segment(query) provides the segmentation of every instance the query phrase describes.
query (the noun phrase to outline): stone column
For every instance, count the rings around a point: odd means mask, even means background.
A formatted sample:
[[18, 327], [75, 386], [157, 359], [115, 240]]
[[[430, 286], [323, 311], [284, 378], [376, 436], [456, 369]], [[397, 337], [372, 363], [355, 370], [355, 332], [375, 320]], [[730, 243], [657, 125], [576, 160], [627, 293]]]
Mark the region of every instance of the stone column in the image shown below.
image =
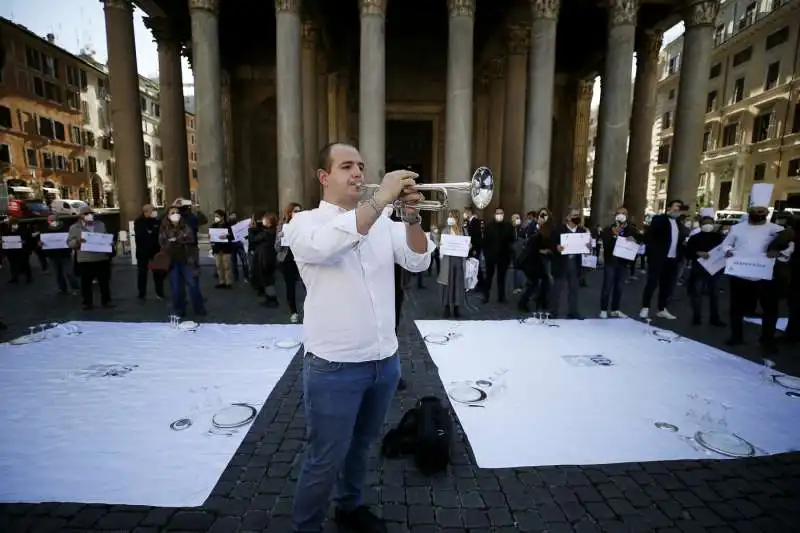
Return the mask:
[[694, 213], [699, 177], [699, 167], [702, 154], [702, 140], [706, 101], [708, 79], [714, 42], [714, 24], [719, 7], [718, 0], [710, 0], [689, 4], [684, 13], [685, 32], [683, 38], [683, 49], [675, 117], [672, 152], [670, 160], [667, 193], [668, 200], [679, 199], [688, 204], [690, 213]]
[[385, 18], [386, 0], [360, 0], [360, 67], [359, 96], [359, 127], [358, 134], [360, 151], [365, 163], [364, 182], [369, 183], [379, 183], [385, 167], [385, 129], [386, 125], [385, 104]]
[[281, 208], [291, 202], [304, 202], [304, 189], [303, 96], [301, 78], [301, 33], [300, 0], [275, 0], [276, 20], [276, 71], [280, 74], [276, 77], [278, 157], [278, 204]]
[[563, 217], [572, 197], [572, 182], [575, 147], [575, 140], [576, 120], [578, 105], [580, 79], [566, 75], [561, 75], [556, 78], [555, 90], [558, 95], [554, 102], [554, 123], [550, 125], [553, 131], [550, 157], [549, 192], [548, 197], [540, 204], [524, 205], [525, 210], [538, 209], [544, 206], [549, 206], [553, 214], [555, 220], [560, 221]]
[[[473, 72], [473, 56], [474, 12], [475, 4], [474, 0], [448, 0], [449, 9], [446, 118], [445, 147], [445, 182], [452, 183], [469, 181], [472, 174], [471, 165], [472, 150]], [[461, 210], [471, 203], [468, 194], [450, 194], [449, 202], [453, 208]]]
[[487, 73], [481, 73], [476, 81], [477, 85], [477, 89], [475, 93], [473, 132], [472, 165], [473, 169], [482, 166], [489, 166], [488, 159], [488, 131], [490, 118], [489, 113], [489, 79]]
[[317, 125], [318, 137], [317, 143], [319, 150], [329, 142], [329, 113], [328, 90], [328, 82], [327, 61], [325, 56], [321, 52], [317, 57], [317, 65], [316, 69], [317, 75], [317, 87], [316, 92], [317, 96], [318, 116], [318, 127]]
[[624, 204], [633, 220], [640, 225], [644, 220], [647, 203], [647, 190], [651, 160], [652, 134], [656, 104], [656, 88], [658, 80], [658, 56], [662, 41], [662, 32], [646, 30], [636, 48], [637, 68], [634, 86], [632, 111], [630, 125], [630, 135], [627, 159], [627, 168], [624, 193]]
[[223, 132], [224, 168], [225, 203], [224, 208], [227, 212], [235, 211], [236, 183], [234, 170], [235, 168], [233, 131], [232, 86], [232, 76], [225, 70], [221, 70], [221, 103], [223, 122]]
[[163, 180], [165, 203], [170, 204], [178, 197], [190, 198], [188, 156], [188, 147], [186, 135], [186, 123], [183, 94], [181, 59], [183, 45], [166, 18], [144, 18], [145, 25], [152, 31], [157, 44], [159, 65], [159, 93], [160, 115], [159, 134], [163, 156]]
[[208, 215], [215, 209], [224, 209], [226, 198], [224, 179], [225, 171], [223, 119], [222, 111], [218, 19], [219, 0], [189, 0], [192, 37], [192, 52], [196, 117], [196, 139], [197, 151], [198, 193], [201, 210]]
[[525, 128], [523, 182], [523, 210], [537, 209], [546, 204], [549, 196], [550, 176], [550, 160], [552, 140], [553, 98], [555, 71], [557, 22], [560, 4], [559, 0], [531, 0], [532, 14], [527, 90], [527, 118]]
[[609, 6], [609, 28], [598, 124], [598, 136], [602, 138], [595, 160], [591, 206], [592, 221], [596, 224], [605, 224], [610, 221], [616, 208], [622, 204], [625, 175], [625, 170], [631, 108], [631, 76], [638, 5], [638, 0], [611, 0]]
[[590, 124], [591, 102], [593, 95], [594, 79], [584, 79], [579, 82], [577, 107], [575, 121], [572, 182], [569, 201], [573, 205], [584, 207], [584, 203], [588, 165], [589, 132]]
[[317, 73], [316, 69], [317, 55], [318, 27], [312, 22], [304, 21], [302, 25], [302, 46], [301, 59], [303, 134], [303, 167], [302, 178], [304, 182], [305, 196], [299, 201], [306, 206], [318, 204], [319, 188], [314, 185], [318, 147], [318, 127], [317, 92]]
[[344, 142], [352, 141], [350, 126], [351, 121], [349, 100], [350, 82], [350, 76], [348, 71], [343, 71], [338, 74], [336, 92], [336, 103], [337, 131], [336, 140]]
[[147, 184], [145, 171], [144, 148], [138, 78], [133, 25], [133, 7], [130, 0], [104, 0], [104, 4], [108, 57], [110, 91], [113, 96], [110, 105], [114, 144], [115, 172], [114, 178], [117, 186], [121, 228], [127, 230], [128, 222], [133, 220], [139, 215], [147, 197]]
[[518, 211], [522, 203], [522, 187], [525, 129], [526, 116], [524, 112], [526, 100], [527, 56], [530, 43], [530, 28], [526, 26], [510, 26], [508, 33], [508, 52], [506, 72], [504, 126], [502, 152], [502, 168], [500, 192], [500, 206], [509, 213]]
[[493, 197], [487, 211], [492, 212], [500, 203], [501, 192], [503, 184], [500, 180], [503, 170], [503, 147], [506, 80], [505, 79], [506, 63], [504, 57], [496, 56], [490, 59], [488, 64], [489, 82], [489, 112], [487, 152], [488, 166], [492, 171], [497, 180]]

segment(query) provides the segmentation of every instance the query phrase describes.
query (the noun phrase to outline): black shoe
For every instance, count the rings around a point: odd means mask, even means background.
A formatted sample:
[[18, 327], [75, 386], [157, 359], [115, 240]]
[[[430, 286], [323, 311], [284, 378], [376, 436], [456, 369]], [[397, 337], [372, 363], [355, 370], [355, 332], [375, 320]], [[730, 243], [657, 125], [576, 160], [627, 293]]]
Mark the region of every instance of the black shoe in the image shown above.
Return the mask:
[[226, 287], [224, 284], [220, 283], [219, 283], [214, 286], [215, 289], [222, 289]]
[[454, 318], [460, 318], [460, 311], [458, 306], [454, 306], [453, 309], [453, 314]]
[[445, 306], [443, 312], [443, 318], [450, 318], [451, 314], [450, 306]]
[[584, 317], [579, 314], [568, 314], [567, 317], [567, 319], [576, 320], [584, 320]]
[[350, 529], [355, 533], [387, 533], [387, 528], [383, 521], [375, 515], [365, 506], [361, 506], [351, 511], [345, 511], [341, 509], [336, 509], [334, 521], [339, 525]]
[[527, 303], [519, 303], [518, 306], [518, 310], [523, 313], [529, 314], [532, 312], [531, 311]]
[[700, 317], [694, 317], [692, 320], [692, 325], [694, 326], [698, 326], [702, 325], [702, 321]]
[[402, 378], [400, 378], [398, 383], [397, 390], [401, 390], [399, 391], [405, 390], [407, 389], [407, 385], [404, 379]]
[[713, 319], [709, 322], [711, 326], [716, 327], [725, 327], [728, 325], [727, 324], [719, 319]]

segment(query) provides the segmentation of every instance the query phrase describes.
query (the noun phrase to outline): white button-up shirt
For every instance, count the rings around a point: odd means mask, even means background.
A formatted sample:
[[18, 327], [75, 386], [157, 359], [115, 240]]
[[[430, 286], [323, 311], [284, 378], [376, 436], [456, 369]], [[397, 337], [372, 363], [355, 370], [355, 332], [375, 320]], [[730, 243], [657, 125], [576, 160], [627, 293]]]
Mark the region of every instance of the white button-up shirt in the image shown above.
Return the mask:
[[296, 213], [284, 230], [284, 241], [291, 249], [307, 291], [304, 307], [304, 342], [306, 350], [328, 361], [341, 362], [359, 362], [377, 360], [392, 356], [397, 350], [398, 344], [395, 332], [395, 318], [394, 263], [412, 272], [426, 271], [430, 264], [430, 254], [436, 246], [429, 240], [426, 253], [419, 254], [410, 249], [406, 242], [406, 228], [402, 222], [395, 222], [383, 215], [378, 218], [365, 237], [357, 231], [356, 213], [323, 201], [317, 209]]

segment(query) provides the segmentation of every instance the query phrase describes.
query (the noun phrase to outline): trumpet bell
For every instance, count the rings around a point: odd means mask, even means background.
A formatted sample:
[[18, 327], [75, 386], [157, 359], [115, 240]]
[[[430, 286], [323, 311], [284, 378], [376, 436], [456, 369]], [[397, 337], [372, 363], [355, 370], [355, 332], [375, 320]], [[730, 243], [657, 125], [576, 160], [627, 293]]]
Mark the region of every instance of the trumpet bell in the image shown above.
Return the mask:
[[487, 167], [479, 167], [474, 172], [471, 179], [470, 191], [471, 199], [476, 208], [483, 209], [487, 207], [491, 201], [493, 195], [494, 179], [491, 170]]

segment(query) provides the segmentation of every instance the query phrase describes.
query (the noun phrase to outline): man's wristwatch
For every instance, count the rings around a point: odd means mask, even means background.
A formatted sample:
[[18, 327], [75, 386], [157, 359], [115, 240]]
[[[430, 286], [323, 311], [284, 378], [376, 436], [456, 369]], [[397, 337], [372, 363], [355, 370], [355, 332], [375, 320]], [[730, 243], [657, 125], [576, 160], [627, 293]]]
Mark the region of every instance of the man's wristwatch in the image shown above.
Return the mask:
[[421, 221], [421, 217], [418, 213], [414, 213], [410, 215], [409, 214], [405, 214], [403, 218], [403, 221], [409, 225], [415, 225], [420, 223]]

